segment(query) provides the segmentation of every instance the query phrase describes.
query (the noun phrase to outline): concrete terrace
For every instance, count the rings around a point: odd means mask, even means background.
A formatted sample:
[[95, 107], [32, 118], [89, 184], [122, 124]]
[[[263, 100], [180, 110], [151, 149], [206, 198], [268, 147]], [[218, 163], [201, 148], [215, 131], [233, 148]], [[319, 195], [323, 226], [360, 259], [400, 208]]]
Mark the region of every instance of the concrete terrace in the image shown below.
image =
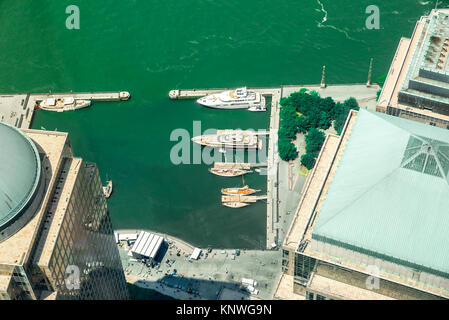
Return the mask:
[[[233, 256], [235, 250], [231, 249], [222, 250], [213, 248], [206, 258], [204, 248], [202, 256], [198, 260], [188, 261], [193, 250], [192, 246], [178, 239], [165, 235], [163, 235], [169, 245], [165, 252], [162, 250], [162, 256], [158, 257], [159, 265], [153, 268], [148, 267], [128, 254], [126, 245], [118, 246], [127, 281], [140, 287], [154, 290], [177, 299], [196, 300], [204, 299], [209, 300], [224, 299], [228, 297], [248, 299], [271, 299], [274, 293], [276, 285], [280, 276], [281, 251], [253, 250], [241, 250], [240, 255]], [[259, 291], [258, 295], [252, 295], [240, 289], [241, 278], [250, 278], [259, 282], [256, 287]], [[188, 293], [186, 288], [191, 288], [194, 292]], [[179, 249], [180, 256], [176, 256]], [[176, 268], [176, 275], [172, 274]]]

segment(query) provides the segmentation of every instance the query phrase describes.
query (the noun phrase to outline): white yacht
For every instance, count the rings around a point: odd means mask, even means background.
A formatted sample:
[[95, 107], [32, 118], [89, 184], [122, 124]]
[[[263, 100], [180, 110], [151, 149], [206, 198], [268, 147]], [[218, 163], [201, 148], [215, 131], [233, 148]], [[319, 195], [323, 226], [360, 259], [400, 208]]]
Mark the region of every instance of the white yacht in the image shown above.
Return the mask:
[[215, 94], [208, 95], [197, 100], [197, 104], [198, 103], [207, 107], [213, 108], [224, 109], [246, 109], [259, 106], [260, 108], [265, 107], [265, 98], [259, 93], [248, 89], [245, 87], [234, 89]]
[[245, 149], [262, 149], [262, 140], [259, 140], [256, 132], [248, 130], [218, 130], [216, 134], [212, 134], [193, 137], [192, 141], [198, 144], [206, 146], [218, 148]]
[[58, 99], [53, 98], [49, 98], [40, 102], [39, 107], [44, 110], [60, 112], [69, 111], [85, 108], [91, 106], [91, 101], [89, 100], [74, 99], [73, 97], [66, 97]]

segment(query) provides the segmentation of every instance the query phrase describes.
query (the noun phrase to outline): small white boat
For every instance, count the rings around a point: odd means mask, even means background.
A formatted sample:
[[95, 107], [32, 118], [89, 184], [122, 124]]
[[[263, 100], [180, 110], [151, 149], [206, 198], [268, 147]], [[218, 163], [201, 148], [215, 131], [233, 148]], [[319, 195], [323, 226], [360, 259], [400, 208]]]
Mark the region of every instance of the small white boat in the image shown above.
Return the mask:
[[113, 186], [112, 181], [107, 181], [107, 186], [103, 186], [103, 192], [106, 198], [109, 198], [111, 195], [113, 190]]
[[230, 208], [239, 208], [244, 207], [249, 205], [248, 203], [238, 202], [225, 202], [221, 204], [224, 204], [222, 205]]
[[71, 111], [76, 110], [88, 107], [91, 105], [91, 101], [89, 100], [74, 99], [73, 97], [66, 97], [58, 99], [54, 98], [49, 98], [40, 102], [38, 107], [44, 110], [58, 112]]
[[266, 111], [266, 107], [264, 106], [256, 105], [258, 106], [252, 106], [248, 108], [248, 111], [255, 112], [264, 112]]
[[209, 172], [210, 172], [216, 175], [226, 177], [232, 177], [239, 176], [252, 172], [251, 170], [236, 169], [218, 168], [209, 168]]

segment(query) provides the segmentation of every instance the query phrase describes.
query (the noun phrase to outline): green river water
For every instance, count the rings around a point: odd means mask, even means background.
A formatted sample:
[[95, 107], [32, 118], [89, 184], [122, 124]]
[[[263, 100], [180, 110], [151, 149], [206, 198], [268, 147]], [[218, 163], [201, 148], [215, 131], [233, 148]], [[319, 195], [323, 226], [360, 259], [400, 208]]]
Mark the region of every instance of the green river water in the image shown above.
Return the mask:
[[[199, 246], [257, 248], [265, 247], [266, 204], [262, 202], [235, 211], [220, 205], [220, 188], [241, 185], [241, 178], [221, 178], [208, 173], [206, 164], [175, 165], [170, 162], [170, 150], [176, 142], [170, 142], [170, 133], [179, 127], [192, 132], [193, 121], [199, 120], [203, 130], [210, 128], [268, 128], [269, 113], [252, 113], [244, 110], [228, 111], [203, 108], [191, 101], [170, 101], [166, 94], [173, 88], [191, 88], [251, 86], [277, 86], [283, 84], [308, 84], [320, 82], [322, 65], [326, 65], [326, 83], [365, 83], [370, 57], [374, 58], [373, 77], [387, 73], [401, 35], [410, 37], [417, 19], [435, 6], [435, 1], [375, 0], [362, 1], [346, 0], [271, 0], [162, 0], [0, 0], [0, 93], [90, 91], [129, 91], [133, 98], [127, 102], [94, 103], [90, 109], [64, 113], [36, 112], [32, 128], [69, 132], [75, 155], [97, 163], [103, 180], [112, 179], [115, 187], [113, 196], [108, 202], [114, 228], [145, 228], [171, 234]], [[373, 3], [380, 8], [380, 30], [365, 29], [365, 8]], [[65, 8], [72, 3], [80, 7], [80, 30], [67, 30]], [[253, 174], [244, 179], [252, 187], [266, 190], [266, 177]]]

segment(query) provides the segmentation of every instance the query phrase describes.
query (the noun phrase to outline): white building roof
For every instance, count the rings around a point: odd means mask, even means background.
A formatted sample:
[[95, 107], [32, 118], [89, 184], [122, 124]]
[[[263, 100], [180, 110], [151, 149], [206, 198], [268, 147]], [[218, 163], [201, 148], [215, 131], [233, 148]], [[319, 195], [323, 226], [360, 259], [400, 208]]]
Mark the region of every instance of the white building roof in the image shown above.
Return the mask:
[[201, 254], [201, 249], [197, 248], [194, 248], [193, 252], [192, 253], [190, 258], [196, 260], [198, 259], [200, 254]]
[[150, 258], [154, 258], [156, 255], [163, 242], [163, 237], [157, 235], [152, 233], [144, 232], [146, 231], [141, 231], [138, 236], [136, 241], [130, 251], [134, 254]]

